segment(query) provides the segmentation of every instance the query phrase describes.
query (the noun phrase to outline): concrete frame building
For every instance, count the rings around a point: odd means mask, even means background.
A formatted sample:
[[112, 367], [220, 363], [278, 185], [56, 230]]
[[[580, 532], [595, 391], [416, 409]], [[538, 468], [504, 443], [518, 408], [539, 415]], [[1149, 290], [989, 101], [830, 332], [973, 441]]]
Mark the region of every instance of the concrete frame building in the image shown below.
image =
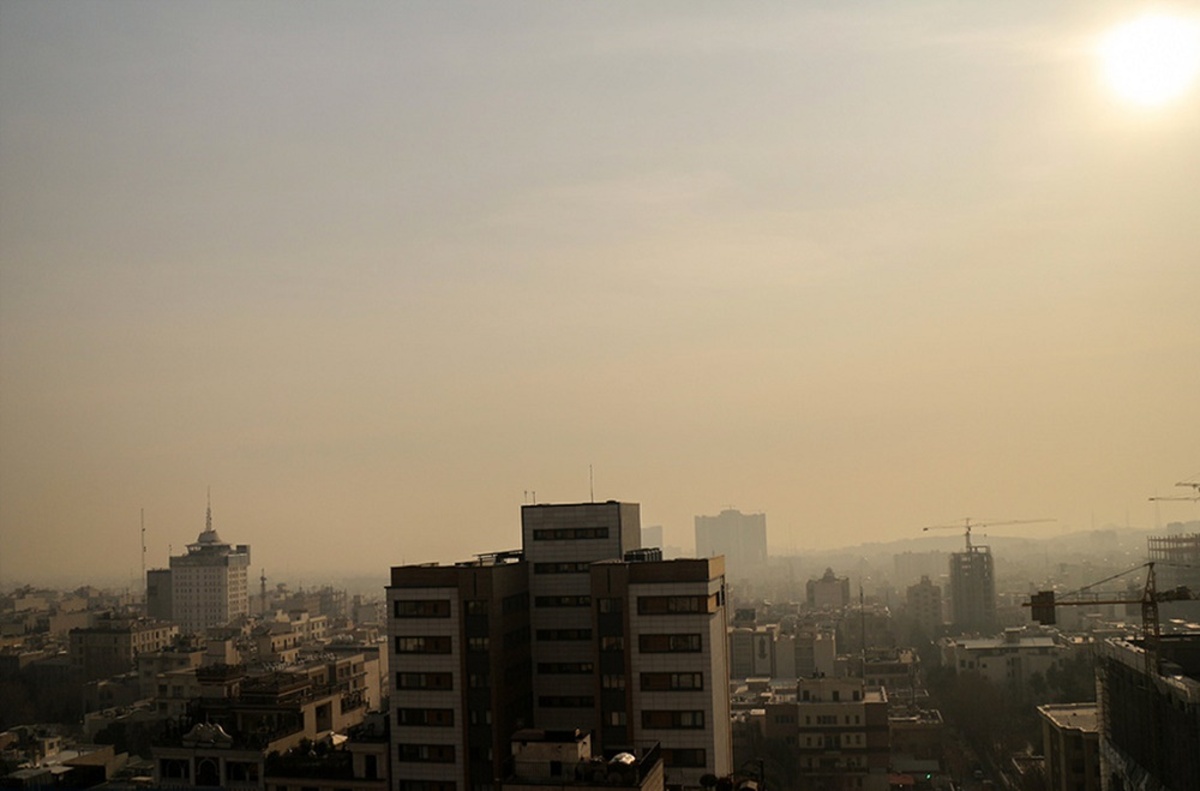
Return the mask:
[[1146, 656], [1146, 641], [1110, 638], [1097, 645], [1097, 673], [1101, 776], [1106, 789], [1154, 788], [1160, 791], [1178, 791], [1200, 788], [1200, 679], [1200, 633], [1184, 633], [1160, 637], [1158, 647], [1158, 659]]
[[919, 583], [909, 586], [906, 591], [907, 614], [931, 639], [939, 636], [943, 627], [942, 602], [941, 588], [933, 583], [928, 576], [923, 575]]
[[70, 663], [81, 671], [83, 680], [99, 679], [131, 671], [140, 655], [157, 652], [169, 647], [180, 632], [178, 627], [170, 623], [141, 618], [121, 618], [106, 617], [97, 620], [91, 627], [72, 629], [69, 634]]
[[821, 578], [809, 580], [806, 585], [806, 602], [810, 608], [839, 610], [849, 604], [850, 600], [849, 577], [837, 577], [831, 568], [827, 568]]
[[982, 634], [993, 634], [997, 629], [995, 584], [993, 559], [988, 546], [970, 546], [967, 551], [952, 553], [949, 566], [952, 616], [951, 621], [953, 628], [959, 632], [972, 632]]

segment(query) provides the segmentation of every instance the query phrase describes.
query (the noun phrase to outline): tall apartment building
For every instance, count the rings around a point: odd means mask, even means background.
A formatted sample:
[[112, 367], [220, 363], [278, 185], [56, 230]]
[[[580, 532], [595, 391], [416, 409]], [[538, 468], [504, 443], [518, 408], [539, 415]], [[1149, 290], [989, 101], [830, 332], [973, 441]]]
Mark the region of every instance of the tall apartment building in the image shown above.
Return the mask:
[[939, 637], [943, 624], [941, 588], [933, 583], [928, 576], [923, 575], [919, 583], [908, 587], [906, 593], [907, 614], [924, 632], [929, 638]]
[[989, 546], [971, 546], [964, 552], [951, 553], [949, 566], [952, 627], [958, 632], [973, 632], [983, 634], [992, 634], [997, 630], [995, 585], [993, 561]]
[[728, 672], [726, 589], [723, 558], [658, 560], [633, 553], [626, 560], [598, 562], [591, 567], [591, 593], [595, 602], [596, 658], [599, 682], [600, 745], [608, 751], [656, 741], [661, 745], [666, 784], [672, 787], [698, 787], [703, 774], [727, 775], [733, 770]]
[[734, 509], [725, 509], [715, 516], [705, 516], [699, 515], [694, 517], [696, 555], [702, 557], [725, 556], [728, 576], [732, 579], [748, 579], [759, 573], [765, 566], [768, 558], [765, 513], [744, 514]]
[[[250, 547], [246, 545], [231, 546], [220, 539], [212, 524], [212, 512], [210, 506], [206, 512], [206, 525], [196, 542], [188, 545], [186, 554], [170, 557], [170, 599], [172, 618], [184, 633], [200, 633], [210, 626], [223, 625], [236, 618], [249, 614], [248, 568], [250, 561]], [[148, 581], [160, 587], [165, 581], [160, 569], [148, 572]]]
[[1145, 654], [1145, 641], [1110, 638], [1096, 646], [1096, 667], [1100, 738], [1100, 776], [1108, 789], [1152, 788], [1167, 791], [1200, 788], [1200, 670], [1200, 633], [1163, 635], [1158, 644], [1161, 670]]
[[731, 765], [724, 567], [722, 558], [663, 561], [658, 550], [639, 550], [638, 505], [610, 502], [567, 505], [533, 505], [522, 508], [523, 550], [477, 556], [477, 560], [448, 566], [433, 565], [393, 567], [388, 599], [394, 718], [392, 754], [398, 761], [394, 791], [492, 791], [515, 730], [592, 733], [592, 745], [605, 753], [644, 750], [649, 742], [660, 742], [668, 786], [697, 786], [703, 773], [727, 774]]
[[625, 552], [641, 547], [640, 506], [612, 501], [600, 503], [527, 505], [522, 507], [522, 544], [529, 571], [529, 590], [532, 606], [531, 614], [534, 705], [534, 721], [540, 729], [596, 731], [600, 723], [596, 718], [594, 679], [581, 669], [594, 661], [594, 644], [589, 567], [595, 561], [623, 558]]
[[496, 777], [501, 778], [512, 732], [532, 724], [532, 703], [528, 579], [526, 565], [515, 552], [481, 556], [477, 560], [448, 566], [429, 565], [393, 567], [387, 592], [393, 715], [391, 731], [394, 791], [490, 791]]

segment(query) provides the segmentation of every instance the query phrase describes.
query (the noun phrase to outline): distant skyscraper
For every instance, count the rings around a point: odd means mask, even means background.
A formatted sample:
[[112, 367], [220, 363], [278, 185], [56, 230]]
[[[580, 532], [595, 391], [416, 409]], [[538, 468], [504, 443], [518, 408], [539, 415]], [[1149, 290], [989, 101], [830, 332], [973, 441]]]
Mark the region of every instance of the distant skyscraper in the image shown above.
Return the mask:
[[641, 547], [656, 547], [661, 549], [663, 546], [663, 527], [660, 525], [643, 527], [641, 533]]
[[952, 553], [950, 559], [950, 590], [952, 610], [952, 625], [956, 631], [986, 634], [994, 633], [997, 628], [995, 587], [993, 561], [989, 546], [970, 546], [966, 552]]
[[699, 557], [725, 556], [727, 576], [734, 579], [750, 577], [760, 572], [767, 562], [767, 546], [765, 513], [744, 514], [734, 509], [725, 509], [715, 516], [699, 516], [694, 517], [696, 553]]
[[[244, 545], [232, 546], [222, 541], [212, 525], [212, 514], [210, 506], [206, 513], [206, 528], [200, 533], [196, 542], [188, 545], [186, 554], [170, 557], [170, 578], [172, 618], [183, 633], [198, 633], [210, 626], [223, 625], [236, 618], [249, 614], [248, 568], [250, 561], [250, 546]], [[157, 580], [160, 585], [163, 579], [160, 575]]]

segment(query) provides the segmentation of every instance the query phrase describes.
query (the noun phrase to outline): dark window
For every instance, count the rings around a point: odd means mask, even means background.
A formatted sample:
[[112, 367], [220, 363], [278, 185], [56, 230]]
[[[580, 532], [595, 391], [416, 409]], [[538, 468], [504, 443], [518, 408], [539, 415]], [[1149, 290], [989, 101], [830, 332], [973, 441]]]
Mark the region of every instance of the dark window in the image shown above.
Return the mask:
[[533, 536], [534, 540], [575, 540], [608, 539], [608, 527], [585, 527], [583, 528], [552, 528], [534, 529]]
[[467, 615], [487, 615], [489, 610], [489, 602], [486, 600], [467, 600], [465, 603], [465, 610]]
[[640, 686], [643, 691], [694, 691], [703, 689], [703, 673], [642, 672], [640, 676]]
[[704, 725], [704, 711], [676, 710], [642, 710], [642, 727], [647, 728], [670, 729], [702, 729]]
[[538, 663], [537, 670], [539, 674], [590, 674], [594, 672], [594, 664], [591, 662], [548, 662], [544, 663]]
[[671, 749], [663, 748], [661, 754], [665, 767], [686, 767], [697, 768], [706, 766], [706, 759], [705, 750], [693, 748], [677, 748]]
[[567, 628], [563, 629], [539, 629], [536, 633], [536, 637], [538, 641], [579, 641], [590, 640], [592, 636], [592, 630], [581, 628]]
[[577, 596], [539, 596], [534, 598], [535, 607], [541, 608], [558, 607], [583, 607], [590, 606], [591, 601], [591, 597], [586, 595], [579, 595]]
[[394, 604], [394, 614], [396, 618], [449, 618], [451, 613], [450, 600], [397, 600]]
[[415, 689], [448, 690], [453, 689], [452, 674], [447, 672], [409, 673], [401, 672], [396, 674], [396, 688], [401, 689]]
[[593, 696], [583, 695], [547, 695], [538, 697], [538, 706], [545, 708], [593, 708], [595, 705], [595, 700]]
[[411, 726], [426, 726], [449, 727], [454, 725], [453, 709], [405, 708], [398, 708], [396, 712], [397, 716], [397, 724]]
[[553, 574], [576, 573], [587, 573], [591, 564], [590, 560], [583, 562], [543, 562], [535, 563], [533, 569], [535, 574]]
[[701, 634], [641, 634], [639, 638], [639, 650], [644, 653], [672, 653], [676, 652], [685, 653], [700, 652], [702, 649]]
[[453, 763], [455, 759], [455, 750], [453, 745], [429, 744], [410, 744], [400, 743], [398, 747], [397, 759], [402, 762], [416, 762]]
[[638, 611], [639, 615], [676, 614], [706, 614], [716, 611], [715, 597], [711, 596], [643, 596], [638, 598]]
[[604, 597], [598, 599], [598, 610], [602, 613], [619, 613], [623, 611], [623, 599], [616, 597]]
[[395, 641], [395, 653], [451, 654], [451, 638], [447, 636], [418, 636], [404, 637], [396, 636]]

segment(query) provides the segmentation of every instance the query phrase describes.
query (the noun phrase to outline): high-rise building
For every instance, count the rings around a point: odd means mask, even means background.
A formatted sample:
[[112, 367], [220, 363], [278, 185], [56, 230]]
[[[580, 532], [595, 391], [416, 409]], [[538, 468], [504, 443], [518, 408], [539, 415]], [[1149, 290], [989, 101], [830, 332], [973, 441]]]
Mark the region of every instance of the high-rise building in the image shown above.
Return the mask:
[[601, 503], [525, 505], [521, 509], [524, 556], [530, 570], [529, 589], [531, 604], [534, 716], [538, 728], [554, 730], [597, 730], [594, 681], [590, 674], [580, 670], [594, 661], [591, 597], [589, 567], [595, 561], [623, 558], [625, 552], [641, 547], [640, 506], [610, 501]]
[[744, 514], [734, 509], [725, 509], [715, 516], [694, 516], [696, 556], [702, 557], [725, 556], [728, 576], [732, 579], [748, 579], [761, 572], [768, 560], [765, 513]]
[[907, 614], [929, 638], [938, 637], [942, 627], [942, 603], [941, 588], [931, 582], [929, 576], [922, 576], [920, 582], [907, 588], [906, 596]]
[[476, 560], [448, 566], [428, 565], [393, 567], [388, 588], [390, 663], [393, 678], [391, 703], [394, 714], [391, 731], [395, 791], [460, 791], [489, 789], [495, 778], [502, 776], [512, 732], [532, 724], [528, 577], [519, 552], [479, 556]]
[[529, 727], [552, 733], [590, 733], [593, 747], [607, 755], [639, 752], [655, 741], [661, 745], [667, 785], [698, 787], [702, 774], [726, 774], [731, 770], [724, 568], [722, 558], [662, 561], [658, 549], [639, 549], [638, 505], [610, 502], [567, 505], [532, 505], [522, 508], [523, 549], [487, 555], [451, 566], [430, 565], [394, 567], [388, 593], [391, 670], [395, 673], [391, 703], [396, 715], [392, 753], [399, 761], [394, 791], [486, 791], [501, 773], [514, 731]]
[[983, 634], [993, 634], [997, 627], [995, 586], [993, 560], [989, 546], [971, 546], [964, 552], [951, 553], [949, 566], [952, 625], [957, 632], [973, 632]]
[[624, 560], [599, 562], [590, 567], [597, 639], [595, 660], [599, 675], [600, 744], [607, 751], [658, 741], [662, 749], [666, 785], [698, 788], [704, 774], [726, 775], [733, 771], [728, 674], [726, 589], [723, 558], [659, 560], [633, 552]]
[[[196, 542], [188, 545], [186, 554], [170, 557], [170, 597], [173, 621], [177, 623], [182, 633], [199, 633], [211, 626], [223, 625], [236, 618], [249, 614], [248, 568], [250, 561], [250, 547], [246, 545], [233, 546], [222, 541], [212, 525], [212, 512], [210, 506], [206, 512], [206, 525]], [[160, 586], [163, 581], [160, 569], [147, 573], [159, 575], [155, 580]]]
[[1149, 788], [1171, 791], [1200, 788], [1200, 670], [1200, 632], [1162, 635], [1158, 642], [1157, 656], [1146, 657], [1146, 641], [1110, 638], [1096, 646], [1096, 661], [1100, 739], [1100, 777], [1104, 779], [1105, 788], [1118, 789]]

